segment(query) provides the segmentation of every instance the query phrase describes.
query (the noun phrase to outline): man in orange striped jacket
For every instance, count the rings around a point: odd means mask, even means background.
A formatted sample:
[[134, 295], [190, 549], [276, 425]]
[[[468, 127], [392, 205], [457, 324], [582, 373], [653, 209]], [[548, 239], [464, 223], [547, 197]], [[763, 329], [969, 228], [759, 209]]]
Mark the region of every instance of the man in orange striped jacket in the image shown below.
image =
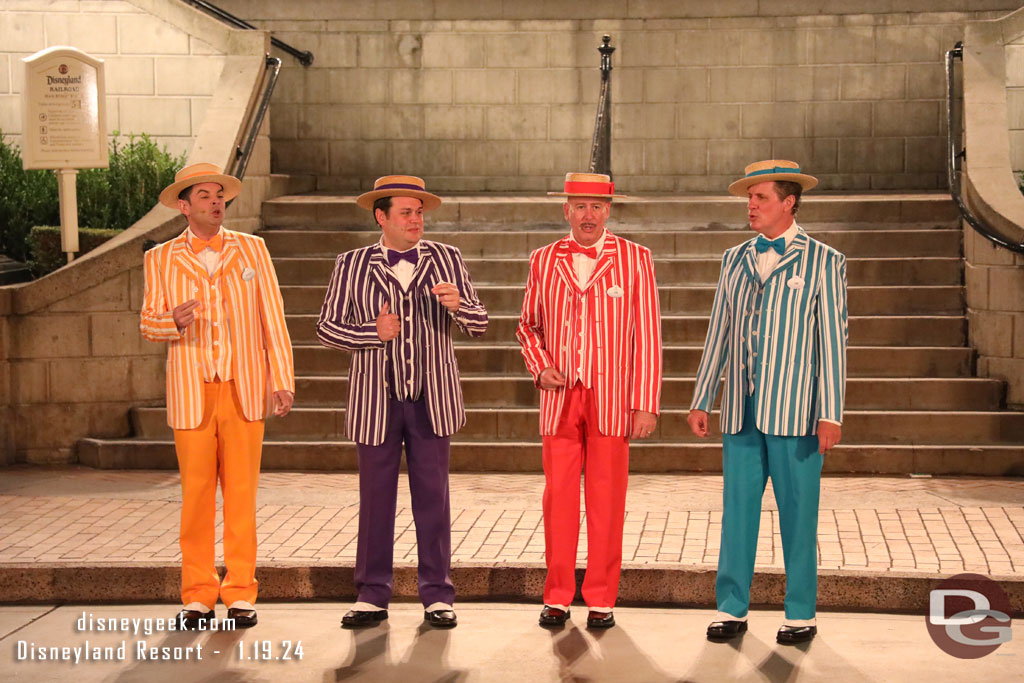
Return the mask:
[[[160, 196], [161, 204], [181, 210], [190, 225], [181, 235], [150, 250], [145, 256], [145, 296], [141, 314], [141, 333], [148, 340], [169, 342], [167, 369], [168, 423], [173, 429], [181, 477], [183, 503], [180, 534], [183, 609], [178, 615], [179, 628], [195, 628], [212, 619], [218, 596], [228, 607], [228, 616], [238, 628], [256, 625], [257, 615], [254, 605], [257, 594], [255, 501], [266, 415], [287, 415], [294, 398], [294, 374], [291, 343], [285, 321], [282, 296], [268, 250], [261, 238], [224, 229], [221, 224], [226, 202], [239, 194], [241, 183], [212, 164], [199, 163], [183, 168]], [[224, 506], [224, 548], [227, 573], [222, 582], [215, 567], [215, 520], [217, 479], [221, 484]]]
[[571, 228], [569, 236], [533, 252], [517, 335], [527, 367], [540, 390], [540, 423], [546, 484], [543, 501], [547, 572], [541, 626], [563, 626], [575, 595], [575, 565], [579, 527], [579, 496], [581, 469], [585, 471], [586, 514], [588, 534], [588, 560], [582, 595], [589, 609], [588, 627], [611, 628], [621, 568], [629, 439], [648, 438], [655, 429], [659, 409], [662, 369], [660, 311], [651, 250], [604, 230], [615, 188], [606, 174], [569, 173], [562, 193], [549, 193], [567, 197], [562, 211]]

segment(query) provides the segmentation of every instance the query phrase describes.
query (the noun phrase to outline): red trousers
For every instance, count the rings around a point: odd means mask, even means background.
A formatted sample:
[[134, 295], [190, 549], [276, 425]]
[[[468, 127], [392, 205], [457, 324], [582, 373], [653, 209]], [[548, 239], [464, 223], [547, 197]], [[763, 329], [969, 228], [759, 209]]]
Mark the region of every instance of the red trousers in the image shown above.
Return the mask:
[[582, 587], [583, 599], [590, 608], [613, 608], [616, 601], [621, 570], [623, 529], [628, 472], [628, 438], [603, 436], [598, 429], [595, 393], [578, 382], [568, 391], [555, 436], [543, 436], [543, 464], [546, 480], [543, 502], [547, 575], [544, 591], [544, 604], [570, 606], [575, 596], [575, 569], [580, 523], [580, 472], [586, 473], [584, 481], [588, 543], [586, 572]]

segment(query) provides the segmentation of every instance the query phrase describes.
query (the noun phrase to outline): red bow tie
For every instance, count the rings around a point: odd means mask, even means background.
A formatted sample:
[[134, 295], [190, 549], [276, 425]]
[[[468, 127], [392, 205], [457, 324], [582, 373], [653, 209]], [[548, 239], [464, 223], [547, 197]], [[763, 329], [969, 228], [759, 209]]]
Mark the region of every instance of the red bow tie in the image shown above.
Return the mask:
[[203, 240], [192, 234], [191, 246], [194, 253], [198, 254], [208, 247], [212, 249], [216, 252], [220, 252], [223, 247], [223, 235], [219, 232], [209, 240]]
[[597, 259], [597, 251], [596, 247], [584, 247], [573, 241], [568, 242], [568, 248], [570, 253], [577, 253], [585, 255], [592, 259]]

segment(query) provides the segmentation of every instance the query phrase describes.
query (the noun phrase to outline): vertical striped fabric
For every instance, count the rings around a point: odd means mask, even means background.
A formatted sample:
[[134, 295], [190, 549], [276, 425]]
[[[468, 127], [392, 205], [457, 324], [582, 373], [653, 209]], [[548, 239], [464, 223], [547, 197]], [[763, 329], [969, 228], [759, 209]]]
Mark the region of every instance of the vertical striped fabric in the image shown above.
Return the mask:
[[[141, 334], [150, 341], [169, 341], [167, 368], [168, 423], [174, 429], [192, 429], [200, 424], [203, 412], [203, 382], [214, 379], [222, 354], [229, 354], [231, 371], [246, 420], [263, 419], [272, 410], [272, 392], [283, 390], [294, 391], [294, 371], [292, 353], [277, 276], [262, 238], [223, 229], [224, 245], [217, 269], [210, 277], [187, 243], [187, 232], [148, 251], [144, 257], [145, 293], [140, 322]], [[172, 309], [191, 299], [200, 301], [195, 321], [180, 335], [173, 320]]]
[[[801, 228], [764, 284], [756, 342], [758, 360], [756, 390], [756, 425], [765, 435], [800, 436], [815, 433], [818, 419], [842, 421], [846, 378], [847, 320], [846, 258], [840, 253], [807, 235]], [[725, 252], [691, 407], [711, 412], [723, 370], [726, 377], [721, 409], [721, 430], [728, 434], [738, 433], [742, 427], [747, 353], [745, 346], [754, 331], [750, 323], [760, 283], [756, 272], [754, 238]]]
[[[650, 249], [609, 233], [586, 289], [579, 289], [568, 247], [569, 236], [531, 253], [529, 273], [517, 335], [528, 370], [536, 381], [545, 367], [554, 366], [571, 380], [578, 376], [587, 378], [596, 393], [600, 432], [607, 436], [627, 436], [631, 428], [632, 410], [659, 413], [662, 375], [662, 348], [659, 298]], [[566, 393], [560, 390], [540, 390], [540, 432], [546, 436], [554, 435]], [[614, 288], [621, 290], [622, 296], [613, 296]]]
[[[488, 323], [487, 312], [479, 300], [460, 253], [455, 247], [421, 239], [420, 256], [407, 292], [395, 280], [378, 244], [343, 253], [337, 259], [317, 326], [317, 336], [324, 346], [351, 351], [346, 427], [347, 436], [357, 443], [374, 446], [383, 443], [387, 424], [389, 378], [399, 383], [394, 392], [400, 398], [425, 396], [434, 434], [443, 437], [455, 433], [466, 422], [457, 364], [450, 333], [452, 322], [466, 334], [474, 338], [483, 335]], [[397, 338], [386, 343], [377, 336], [376, 319], [386, 301], [390, 312], [399, 316], [403, 329]], [[429, 290], [442, 281], [454, 284], [460, 292], [460, 307], [457, 313], [451, 314]]]

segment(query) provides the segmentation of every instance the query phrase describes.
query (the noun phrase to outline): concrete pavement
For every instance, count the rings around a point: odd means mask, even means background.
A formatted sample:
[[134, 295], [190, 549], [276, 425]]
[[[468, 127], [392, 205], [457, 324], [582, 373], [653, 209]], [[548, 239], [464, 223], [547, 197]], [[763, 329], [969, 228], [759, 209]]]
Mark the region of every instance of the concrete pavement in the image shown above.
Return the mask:
[[[703, 632], [714, 613], [708, 609], [617, 608], [618, 626], [602, 633], [584, 629], [585, 612], [574, 612], [571, 626], [557, 632], [537, 627], [538, 606], [496, 603], [459, 604], [459, 626], [450, 632], [424, 628], [419, 604], [393, 604], [387, 624], [365, 631], [345, 631], [338, 626], [346, 605], [325, 603], [261, 604], [259, 625], [247, 631], [200, 633], [76, 631], [76, 622], [84, 613], [96, 620], [169, 617], [176, 611], [173, 605], [49, 605], [0, 607], [0, 678], [9, 681], [146, 681], [303, 681], [444, 682], [565, 681], [656, 683], [672, 681], [769, 681], [828, 680], [832, 683], [926, 680], [930, 682], [1006, 680], [1024, 664], [1024, 639], [1018, 637], [981, 659], [965, 660], [946, 655], [930, 640], [923, 616], [837, 613], [819, 614], [819, 636], [807, 646], [780, 646], [773, 640], [782, 615], [775, 611], [752, 611], [749, 632], [733, 644], [711, 644]], [[58, 662], [18, 659], [19, 642], [39, 647], [80, 647], [87, 639], [92, 647], [125, 647], [125, 661]], [[164, 661], [148, 659], [165, 654], [192, 659]]]

